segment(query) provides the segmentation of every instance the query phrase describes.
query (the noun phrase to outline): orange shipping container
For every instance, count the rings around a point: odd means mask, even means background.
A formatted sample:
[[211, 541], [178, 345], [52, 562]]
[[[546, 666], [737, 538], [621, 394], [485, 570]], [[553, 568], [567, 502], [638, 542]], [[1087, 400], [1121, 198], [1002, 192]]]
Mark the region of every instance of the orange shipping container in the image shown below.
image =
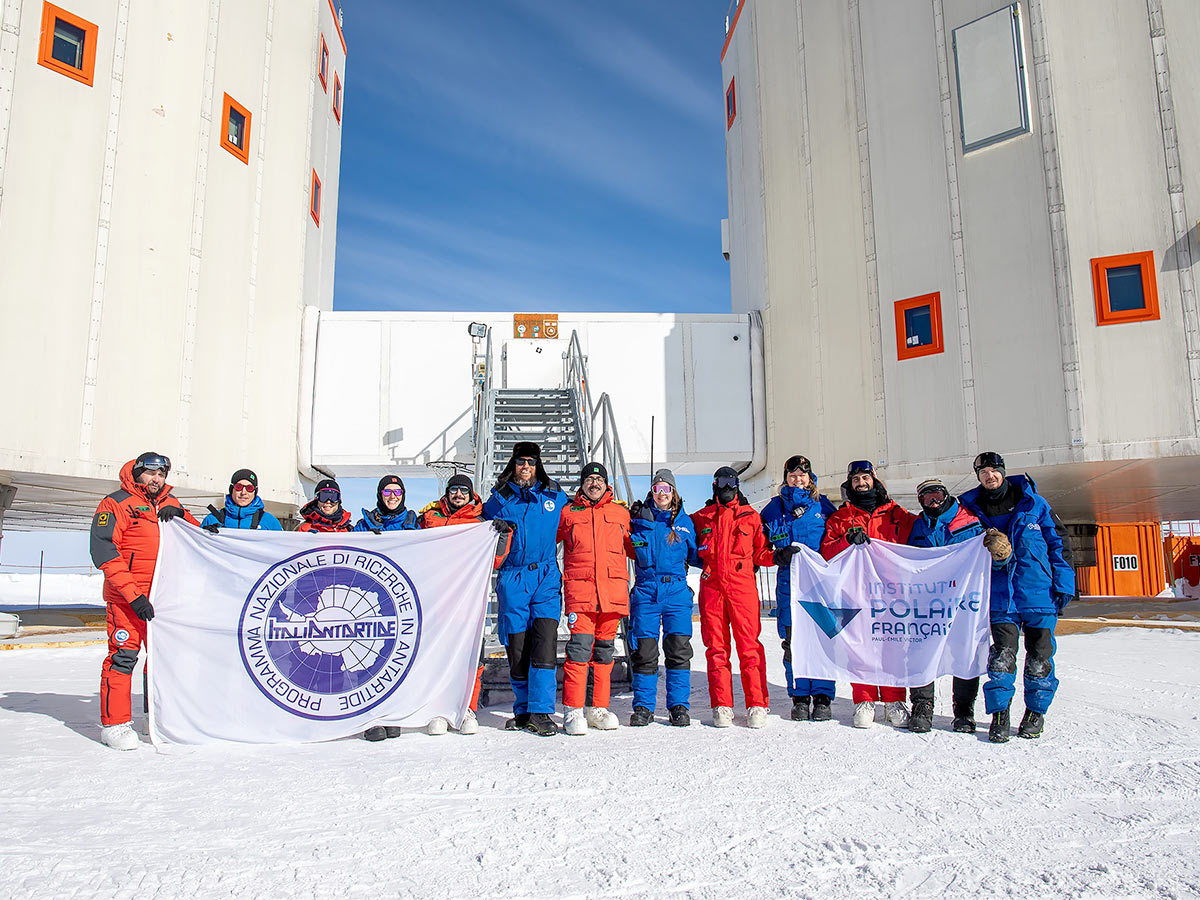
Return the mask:
[[1076, 569], [1081, 595], [1106, 596], [1157, 596], [1166, 586], [1164, 557], [1160, 523], [1132, 523], [1128, 524], [1100, 525], [1096, 537], [1096, 567]]

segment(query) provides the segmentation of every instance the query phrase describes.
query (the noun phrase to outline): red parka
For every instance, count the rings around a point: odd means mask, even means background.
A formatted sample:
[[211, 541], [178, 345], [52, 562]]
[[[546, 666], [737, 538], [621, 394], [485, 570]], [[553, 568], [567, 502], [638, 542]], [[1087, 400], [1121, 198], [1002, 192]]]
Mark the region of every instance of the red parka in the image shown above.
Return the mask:
[[[851, 528], [862, 527], [869, 538], [883, 540], [900, 544], [907, 544], [916, 516], [898, 505], [890, 499], [886, 499], [872, 511], [868, 512], [847, 501], [827, 520], [825, 533], [819, 549], [825, 559], [830, 559], [849, 546], [846, 535]], [[881, 483], [877, 482], [880, 488], [886, 492]]]
[[709, 583], [722, 588], [750, 586], [757, 593], [754, 583], [755, 566], [770, 566], [774, 564], [773, 555], [774, 549], [765, 537], [760, 516], [739, 491], [738, 497], [725, 505], [713, 499], [691, 516], [696, 533], [697, 553], [703, 565], [701, 585]]
[[[158, 509], [169, 506], [183, 508], [167, 483], [153, 500], [134, 479], [132, 472], [136, 460], [129, 460], [120, 471], [121, 488], [101, 500], [92, 521], [90, 536], [90, 551], [93, 562], [104, 574], [103, 597], [106, 603], [130, 603], [140, 595], [149, 595], [159, 547], [159, 528]], [[186, 509], [183, 515], [188, 522], [198, 527], [199, 523]]]
[[630, 534], [630, 516], [626, 505], [613, 499], [612, 491], [609, 487], [594, 504], [580, 491], [561, 514], [557, 535], [564, 548], [564, 599], [567, 612], [594, 611], [629, 614], [629, 579], [626, 544]]
[[[453, 525], [473, 524], [485, 521], [482, 515], [482, 499], [472, 492], [470, 502], [455, 510], [451, 510], [444, 496], [422, 508], [417, 519], [417, 528], [424, 529]], [[498, 569], [503, 562], [510, 548], [512, 533], [508, 532], [499, 536], [493, 568]]]
[[332, 521], [321, 514], [317, 507], [317, 500], [312, 500], [299, 511], [305, 521], [296, 530], [300, 532], [327, 533], [336, 532], [349, 532], [353, 530], [353, 523], [351, 514], [344, 509], [340, 509]]

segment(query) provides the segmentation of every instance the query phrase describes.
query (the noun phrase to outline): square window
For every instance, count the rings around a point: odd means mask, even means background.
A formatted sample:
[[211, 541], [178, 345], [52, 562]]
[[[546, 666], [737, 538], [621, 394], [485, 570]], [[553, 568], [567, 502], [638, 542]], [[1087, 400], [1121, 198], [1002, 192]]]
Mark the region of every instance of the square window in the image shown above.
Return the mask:
[[735, 79], [731, 78], [730, 84], [726, 94], [727, 130], [731, 128], [733, 122], [736, 116], [736, 104]]
[[993, 144], [1030, 131], [1029, 103], [1019, 3], [1015, 2], [953, 30], [952, 41], [957, 77], [960, 135], [964, 153]]
[[1155, 320], [1160, 318], [1153, 253], [1149, 251], [1091, 259], [1093, 282], [1098, 325]]
[[38, 63], [89, 86], [93, 84], [98, 26], [50, 3], [43, 3]]
[[940, 292], [896, 301], [895, 306], [895, 320], [897, 357], [901, 360], [941, 353], [944, 351], [940, 307]]
[[222, 119], [223, 125], [220, 142], [222, 146], [244, 163], [248, 165], [249, 155], [251, 121], [252, 117], [250, 112], [226, 93], [224, 97]]
[[328, 90], [327, 77], [329, 54], [327, 45], [323, 35], [321, 35], [318, 73], [323, 89]]
[[340, 124], [341, 119], [341, 111], [342, 89], [340, 78], [335, 71], [334, 76], [333, 105], [333, 113]]
[[310, 194], [310, 215], [319, 228], [320, 222], [321, 200], [321, 182], [314, 169], [312, 172]]

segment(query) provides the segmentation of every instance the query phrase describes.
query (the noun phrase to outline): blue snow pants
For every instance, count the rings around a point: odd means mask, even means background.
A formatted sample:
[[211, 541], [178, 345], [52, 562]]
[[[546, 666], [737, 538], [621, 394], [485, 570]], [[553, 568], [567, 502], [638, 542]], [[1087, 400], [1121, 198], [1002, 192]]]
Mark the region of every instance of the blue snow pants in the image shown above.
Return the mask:
[[693, 653], [691, 644], [692, 628], [693, 596], [684, 576], [667, 575], [638, 581], [630, 598], [631, 620], [632, 680], [634, 692], [634, 706], [641, 706], [653, 711], [656, 707], [658, 680], [659, 640], [661, 633], [666, 671], [666, 705], [668, 709], [674, 706], [690, 707], [690, 663]]
[[1059, 683], [1055, 674], [1053, 658], [1056, 647], [1054, 632], [1057, 620], [1055, 613], [1017, 611], [1005, 615], [1001, 621], [993, 620], [991, 625], [992, 643], [988, 661], [988, 680], [984, 687], [986, 713], [991, 714], [1009, 708], [1015, 693], [1019, 633], [1024, 632], [1026, 653], [1023, 674], [1024, 700], [1026, 709], [1041, 714], [1046, 713], [1052, 701]]
[[514, 695], [513, 713], [555, 713], [557, 684], [556, 679], [557, 632], [561, 611], [561, 577], [556, 558], [538, 563], [503, 568], [498, 572], [497, 589], [499, 610], [498, 625], [499, 637], [506, 647], [510, 669], [510, 681]]

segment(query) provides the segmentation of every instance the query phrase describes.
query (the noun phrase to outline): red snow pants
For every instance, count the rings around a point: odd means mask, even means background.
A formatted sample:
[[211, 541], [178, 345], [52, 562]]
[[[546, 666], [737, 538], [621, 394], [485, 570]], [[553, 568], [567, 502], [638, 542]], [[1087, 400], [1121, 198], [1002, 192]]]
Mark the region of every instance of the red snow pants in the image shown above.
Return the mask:
[[852, 683], [852, 697], [854, 703], [869, 701], [878, 702], [903, 702], [906, 698], [905, 689], [897, 687], [886, 687]]
[[746, 707], [768, 707], [768, 695], [764, 648], [760, 640], [761, 624], [758, 593], [752, 581], [747, 584], [723, 588], [702, 580], [699, 595], [702, 640], [705, 646], [710, 699], [712, 708], [733, 706], [732, 679], [730, 661], [730, 632], [736, 646]]
[[121, 602], [108, 602], [107, 609], [108, 653], [102, 666], [100, 697], [101, 703], [101, 722], [103, 726], [122, 724], [131, 721], [131, 678], [141, 647], [145, 644], [147, 623], [139, 618], [128, 604]]
[[566, 649], [566, 659], [564, 663], [563, 707], [579, 708], [584, 706], [589, 666], [592, 672], [593, 682], [592, 707], [607, 708], [610, 702], [612, 668], [615, 650], [615, 636], [623, 613], [595, 610], [586, 612], [569, 612], [568, 618], [571, 634]]

